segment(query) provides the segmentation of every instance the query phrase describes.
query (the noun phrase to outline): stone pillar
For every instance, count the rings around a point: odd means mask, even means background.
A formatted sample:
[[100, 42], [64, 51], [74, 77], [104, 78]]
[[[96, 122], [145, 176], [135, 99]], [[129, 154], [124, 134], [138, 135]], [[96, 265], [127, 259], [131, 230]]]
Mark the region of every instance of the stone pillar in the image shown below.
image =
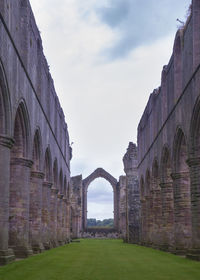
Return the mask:
[[32, 254], [32, 250], [29, 241], [29, 209], [30, 187], [30, 171], [33, 161], [22, 158], [11, 158], [11, 167], [10, 190], [10, 214], [9, 221], [10, 219], [9, 239], [9, 243], [10, 247], [14, 250], [15, 255], [18, 257], [27, 257]]
[[120, 176], [119, 183], [119, 231], [121, 238], [125, 239], [126, 237], [126, 176]]
[[50, 182], [43, 182], [42, 195], [42, 239], [43, 245], [46, 250], [50, 249], [52, 246], [51, 242], [51, 237], [50, 218], [50, 196], [52, 183]]
[[67, 223], [67, 199], [65, 195], [63, 198], [62, 204], [63, 202], [63, 205], [62, 210], [63, 208], [62, 216], [62, 220], [63, 236], [63, 240], [65, 244], [68, 243], [69, 239], [68, 238]]
[[191, 246], [191, 206], [190, 191], [190, 187], [189, 172], [182, 172], [180, 173], [173, 173], [172, 175], [174, 190], [174, 236], [175, 252], [178, 254], [185, 254]]
[[174, 236], [173, 232], [174, 222], [174, 215], [173, 196], [173, 183], [171, 182], [167, 182], [165, 183], [161, 183], [160, 185], [161, 189], [162, 205], [162, 230], [161, 228], [162, 234], [162, 241], [161, 248], [162, 250], [171, 251], [174, 245]]
[[10, 150], [12, 147], [14, 142], [11, 138], [4, 136], [0, 135], [0, 153], [1, 157], [0, 166], [0, 194], [1, 192], [0, 199], [0, 229], [1, 227], [0, 234], [0, 265], [9, 263], [15, 259], [14, 255], [13, 250], [8, 248], [8, 243], [9, 221], [9, 195], [10, 173]]
[[50, 240], [53, 247], [57, 247], [58, 246], [57, 229], [57, 199], [58, 189], [52, 187], [50, 191], [50, 222], [51, 236]]
[[148, 246], [150, 245], [150, 197], [149, 195], [145, 195], [145, 245]]
[[123, 159], [124, 166], [124, 170], [126, 174], [126, 184], [127, 216], [127, 242], [135, 243], [139, 243], [140, 239], [140, 208], [139, 187], [138, 177], [137, 164], [137, 149], [136, 145], [130, 142], [126, 153]]
[[29, 233], [30, 239], [30, 243], [32, 247], [34, 253], [39, 253], [43, 251], [44, 251], [44, 247], [42, 243], [42, 191], [42, 184], [43, 186], [44, 173], [43, 173], [37, 171], [33, 171], [32, 173], [31, 171], [30, 190], [30, 235]]
[[70, 210], [71, 206], [68, 198], [66, 201], [66, 217], [65, 215], [66, 221], [66, 225], [67, 241], [69, 242], [71, 238], [71, 225], [70, 216], [71, 218]]
[[153, 245], [153, 241], [154, 225], [154, 211], [153, 190], [150, 190], [149, 203], [148, 209], [149, 223], [149, 235], [148, 242], [151, 247]]
[[155, 188], [153, 191], [153, 231], [152, 236], [153, 246], [158, 249], [161, 244], [161, 232], [162, 218], [162, 214], [161, 197], [161, 191], [159, 188]]
[[147, 237], [146, 222], [147, 218], [146, 220], [146, 200], [143, 196], [143, 199], [142, 197], [140, 201], [141, 205], [141, 235], [140, 240], [142, 245], [145, 245], [146, 243]]
[[[77, 238], [81, 237], [81, 234], [83, 230], [83, 221], [85, 218], [81, 217], [85, 214], [83, 208], [83, 191], [82, 176], [80, 175], [81, 176], [76, 176], [71, 178], [71, 191], [72, 191], [70, 199], [71, 208], [72, 214], [71, 212], [72, 218], [72, 236], [73, 238]], [[86, 209], [87, 209], [86, 203], [85, 205]]]
[[57, 198], [57, 236], [59, 245], [63, 245], [64, 244], [63, 240], [62, 225], [62, 204], [63, 194], [58, 193]]
[[188, 160], [188, 164], [190, 168], [190, 172], [191, 190], [191, 206], [192, 226], [192, 247], [193, 251], [199, 254], [200, 254], [200, 157], [196, 157], [198, 158], [192, 158]]

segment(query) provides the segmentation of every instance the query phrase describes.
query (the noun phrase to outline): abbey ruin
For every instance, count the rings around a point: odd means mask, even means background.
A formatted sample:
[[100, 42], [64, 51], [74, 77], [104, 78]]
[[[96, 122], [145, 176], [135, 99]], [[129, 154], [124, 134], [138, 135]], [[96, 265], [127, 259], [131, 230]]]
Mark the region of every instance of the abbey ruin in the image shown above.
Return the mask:
[[200, 0], [192, 0], [191, 13], [183, 27], [176, 34], [172, 56], [167, 66], [163, 67], [161, 86], [151, 94], [138, 127], [138, 147], [131, 142], [123, 159], [125, 175], [117, 179], [102, 168], [98, 168], [85, 179], [81, 176], [70, 177], [70, 161], [73, 153], [69, 143], [68, 130], [63, 111], [59, 102], [43, 51], [41, 38], [28, 0], [0, 0], [0, 7], [0, 195], [0, 264], [6, 264], [18, 257], [26, 257], [69, 242], [73, 238], [82, 237], [87, 230], [87, 189], [90, 183], [101, 176], [111, 184], [114, 194], [114, 229], [118, 236], [126, 241], [200, 259], [200, 90]]

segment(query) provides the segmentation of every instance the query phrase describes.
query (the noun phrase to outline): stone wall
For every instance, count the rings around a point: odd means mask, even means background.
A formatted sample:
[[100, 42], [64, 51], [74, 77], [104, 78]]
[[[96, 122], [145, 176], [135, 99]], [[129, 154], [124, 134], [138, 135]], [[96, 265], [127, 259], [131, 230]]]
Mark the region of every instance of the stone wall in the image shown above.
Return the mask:
[[70, 170], [71, 149], [69, 145], [69, 138], [67, 126], [65, 122], [64, 115], [54, 88], [54, 84], [50, 74], [47, 62], [43, 53], [42, 42], [29, 2], [24, 0], [0, 0], [0, 129], [0, 207], [0, 225], [1, 229], [0, 236], [0, 263], [6, 263], [13, 259], [13, 256], [23, 257], [42, 250], [65, 243], [70, 238], [69, 225], [69, 214]]
[[180, 28], [177, 32], [174, 43], [173, 53], [167, 66], [163, 66], [161, 85], [158, 89], [154, 90], [150, 97], [138, 127], [138, 168], [140, 184], [141, 206], [141, 223], [142, 227], [141, 238], [143, 244], [170, 251], [180, 254], [200, 252], [200, 180], [200, 147], [199, 143], [200, 135], [200, 34], [200, 0], [192, 0], [191, 14], [184, 27]]
[[127, 242], [134, 243], [138, 244], [140, 241], [140, 218], [141, 220], [140, 213], [140, 199], [139, 190], [138, 175], [137, 164], [138, 166], [137, 153], [137, 149], [136, 145], [131, 142], [130, 142], [126, 153], [123, 158], [124, 168], [124, 170], [126, 174], [126, 237], [125, 239]]

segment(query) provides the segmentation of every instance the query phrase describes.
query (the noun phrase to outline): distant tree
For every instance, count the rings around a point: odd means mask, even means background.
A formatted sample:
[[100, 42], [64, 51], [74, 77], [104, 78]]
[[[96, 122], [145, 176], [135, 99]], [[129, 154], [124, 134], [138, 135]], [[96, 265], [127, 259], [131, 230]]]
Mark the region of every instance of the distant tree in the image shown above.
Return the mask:
[[89, 218], [91, 219], [87, 219], [87, 226], [90, 227], [110, 227], [110, 228], [114, 227], [114, 220], [110, 218], [111, 219], [105, 219], [101, 221], [102, 220], [97, 220], [94, 218]]

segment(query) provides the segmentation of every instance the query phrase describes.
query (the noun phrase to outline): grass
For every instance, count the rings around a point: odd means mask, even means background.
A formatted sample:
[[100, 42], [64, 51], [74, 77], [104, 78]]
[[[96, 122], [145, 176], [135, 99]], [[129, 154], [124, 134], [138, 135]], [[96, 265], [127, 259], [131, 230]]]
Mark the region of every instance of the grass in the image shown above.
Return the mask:
[[50, 250], [38, 255], [8, 265], [0, 268], [0, 280], [88, 280], [172, 280], [200, 280], [200, 263], [163, 252], [152, 249], [124, 243], [120, 240], [103, 240], [85, 239], [78, 243], [74, 243]]

